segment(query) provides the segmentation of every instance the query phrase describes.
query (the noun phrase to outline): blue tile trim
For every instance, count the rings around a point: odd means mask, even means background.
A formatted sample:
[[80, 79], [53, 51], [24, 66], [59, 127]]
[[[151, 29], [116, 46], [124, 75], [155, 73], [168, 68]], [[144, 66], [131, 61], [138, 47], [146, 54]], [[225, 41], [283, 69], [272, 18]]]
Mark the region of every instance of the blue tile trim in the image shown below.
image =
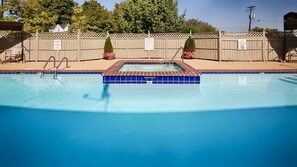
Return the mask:
[[148, 80], [150, 82], [152, 82], [152, 84], [200, 84], [200, 76], [189, 77], [187, 76], [163, 76], [151, 77], [133, 76], [103, 76], [103, 83], [106, 84], [147, 84]]

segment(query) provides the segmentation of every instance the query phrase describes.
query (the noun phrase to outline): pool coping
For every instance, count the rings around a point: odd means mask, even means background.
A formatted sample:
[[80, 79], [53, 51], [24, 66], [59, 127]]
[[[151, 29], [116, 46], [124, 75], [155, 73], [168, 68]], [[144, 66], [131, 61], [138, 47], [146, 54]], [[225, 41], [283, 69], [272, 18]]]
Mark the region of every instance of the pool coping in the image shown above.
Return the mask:
[[[102, 70], [59, 70], [57, 71], [53, 70], [49, 70], [44, 73], [48, 74], [52, 74], [56, 72], [58, 74], [100, 74], [104, 71]], [[44, 71], [42, 70], [0, 70], [0, 74], [23, 74], [21, 73], [28, 74], [36, 74], [41, 73]]]
[[204, 70], [200, 70], [202, 74], [273, 74], [290, 73], [297, 73], [297, 69], [202, 69]]
[[[214, 70], [200, 70], [201, 74], [246, 74], [273, 74], [292, 73], [296, 73], [297, 75], [297, 69], [287, 70], [289, 69], [247, 69], [243, 70], [233, 69], [228, 70], [226, 69], [218, 69]], [[104, 73], [105, 70], [61, 70], [57, 71], [57, 74], [100, 74]], [[0, 74], [35, 74], [42, 73], [42, 70], [0, 70]], [[52, 70], [47, 72], [45, 73], [52, 73], [56, 72]]]
[[148, 77], [157, 76], [200, 76], [201, 74], [201, 72], [200, 71], [195, 69], [189, 65], [183, 62], [178, 60], [173, 61], [171, 62], [179, 66], [184, 71], [176, 72], [131, 72], [133, 71], [129, 72], [125, 71], [126, 72], [120, 72], [119, 69], [125, 64], [161, 64], [168, 63], [168, 61], [148, 60], [122, 60], [117, 62], [102, 73], [102, 76], [144, 76]]

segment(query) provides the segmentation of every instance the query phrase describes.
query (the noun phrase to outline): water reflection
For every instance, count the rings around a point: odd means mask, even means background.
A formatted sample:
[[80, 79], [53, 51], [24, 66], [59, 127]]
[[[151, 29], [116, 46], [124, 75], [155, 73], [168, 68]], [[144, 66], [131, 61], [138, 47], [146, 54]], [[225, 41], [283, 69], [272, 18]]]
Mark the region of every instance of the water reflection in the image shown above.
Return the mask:
[[194, 112], [201, 111], [211, 111], [221, 109], [239, 109], [253, 107], [261, 107], [293, 105], [297, 105], [296, 100], [296, 85], [285, 82], [279, 79], [289, 79], [292, 75], [277, 75], [241, 74], [221, 75], [202, 75], [201, 81], [201, 85], [175, 85], [171, 84], [157, 85], [154, 84], [150, 85], [144, 84], [140, 85], [132, 84], [116, 85], [118, 84], [102, 85], [102, 77], [95, 75], [59, 75], [59, 80], [49, 79], [41, 79], [36, 75], [6, 75], [0, 78], [0, 86], [1, 96], [0, 105], [50, 109], [56, 109], [74, 111], [99, 112], [133, 112], [138, 113], [149, 112], [153, 113], [160, 112], [184, 112], [185, 110]]
[[82, 96], [86, 99], [97, 101], [101, 101], [104, 102], [103, 110], [105, 113], [108, 109], [109, 102], [110, 98], [109, 88], [109, 84], [104, 84], [103, 87], [103, 91], [102, 89], [101, 96], [98, 98], [89, 96], [91, 95], [89, 94], [84, 94], [84, 96]]

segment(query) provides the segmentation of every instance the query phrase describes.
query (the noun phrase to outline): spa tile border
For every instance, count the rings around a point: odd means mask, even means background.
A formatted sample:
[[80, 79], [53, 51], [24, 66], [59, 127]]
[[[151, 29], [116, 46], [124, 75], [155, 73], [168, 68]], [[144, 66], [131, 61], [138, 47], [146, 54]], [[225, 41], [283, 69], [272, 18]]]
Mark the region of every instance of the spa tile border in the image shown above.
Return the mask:
[[119, 71], [121, 67], [125, 64], [163, 64], [168, 63], [168, 61], [146, 60], [121, 60], [123, 61], [119, 61], [102, 73], [103, 79], [103, 83], [108, 84], [200, 84], [200, 77], [201, 73], [197, 70], [196, 70], [192, 67], [181, 61], [173, 61], [171, 62], [179, 66], [182, 70], [183, 71], [177, 72], [121, 72]]
[[143, 76], [147, 77], [164, 76], [199, 76], [201, 75], [200, 71], [196, 70], [192, 67], [187, 64], [182, 62], [183, 61], [173, 61], [173, 63], [179, 66], [184, 71], [178, 72], [119, 72], [119, 69], [125, 64], [163, 64], [169, 62], [167, 61], [147, 60], [121, 60], [116, 63], [102, 73], [102, 76]]

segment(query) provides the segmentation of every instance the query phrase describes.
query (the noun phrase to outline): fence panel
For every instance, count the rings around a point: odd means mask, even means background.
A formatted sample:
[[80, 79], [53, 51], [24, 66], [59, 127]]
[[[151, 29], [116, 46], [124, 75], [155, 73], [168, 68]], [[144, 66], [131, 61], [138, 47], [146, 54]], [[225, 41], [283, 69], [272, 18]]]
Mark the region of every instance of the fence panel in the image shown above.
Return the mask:
[[196, 50], [195, 54], [195, 58], [203, 59], [214, 60], [219, 60], [219, 55], [218, 51], [219, 47], [219, 38], [195, 38]]
[[[221, 39], [222, 37], [221, 50], [222, 48], [221, 59], [224, 61], [263, 61], [265, 60], [264, 53], [265, 55], [264, 45], [265, 41], [264, 40], [264, 33], [262, 32], [251, 32], [249, 33], [223, 33]], [[246, 41], [246, 49], [242, 50], [238, 48], [238, 41], [240, 39], [245, 39]]]
[[[194, 58], [201, 59], [229, 61], [269, 61], [278, 60], [280, 56], [284, 55], [284, 50], [288, 50], [288, 48], [297, 47], [297, 34], [292, 32], [288, 33], [279, 32], [275, 33], [256, 32], [248, 33], [227, 33], [202, 33], [192, 34], [196, 44], [196, 50]], [[79, 61], [99, 59], [103, 59], [104, 45], [107, 34], [87, 33], [58, 33], [54, 34], [50, 33], [37, 33], [33, 34], [27, 34], [23, 37], [24, 53], [27, 61], [45, 61], [51, 56], [55, 56], [58, 61], [65, 56], [71, 61]], [[150, 37], [154, 38], [154, 50], [149, 52], [144, 50], [144, 39], [148, 37], [148, 34], [110, 34], [116, 57], [120, 59], [140, 59], [144, 58], [171, 59], [178, 49], [183, 46], [189, 34], [168, 33], [166, 34], [150, 34]], [[5, 51], [9, 50], [13, 47], [20, 47], [21, 43], [20, 33], [0, 33], [0, 57], [3, 61]], [[238, 50], [238, 39], [246, 39], [247, 43], [247, 50]], [[63, 45], [60, 51], [54, 51], [54, 40], [60, 39]], [[182, 50], [175, 57], [180, 58]], [[286, 43], [287, 48], [284, 49], [284, 43]]]

